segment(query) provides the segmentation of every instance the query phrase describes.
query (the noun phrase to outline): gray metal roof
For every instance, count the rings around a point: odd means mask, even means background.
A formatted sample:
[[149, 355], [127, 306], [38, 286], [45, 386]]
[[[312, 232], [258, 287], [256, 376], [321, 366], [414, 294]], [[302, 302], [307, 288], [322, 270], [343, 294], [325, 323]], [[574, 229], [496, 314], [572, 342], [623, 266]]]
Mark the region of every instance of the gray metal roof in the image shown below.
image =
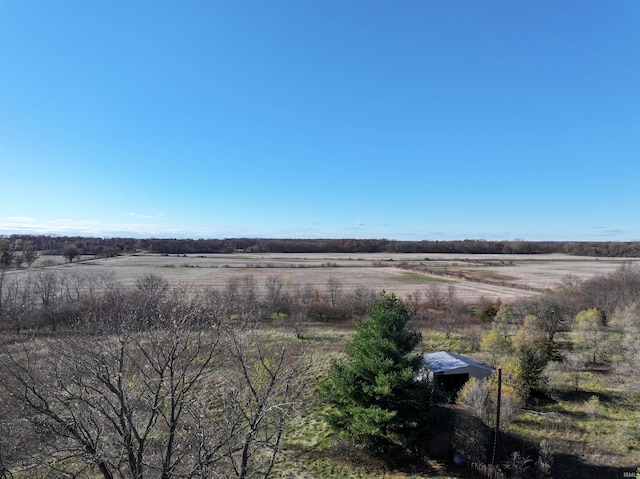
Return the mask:
[[478, 363], [467, 357], [444, 351], [440, 351], [423, 355], [423, 361], [427, 368], [429, 370], [434, 373], [442, 373], [446, 371], [451, 371], [468, 368], [475, 368], [490, 372], [493, 368]]

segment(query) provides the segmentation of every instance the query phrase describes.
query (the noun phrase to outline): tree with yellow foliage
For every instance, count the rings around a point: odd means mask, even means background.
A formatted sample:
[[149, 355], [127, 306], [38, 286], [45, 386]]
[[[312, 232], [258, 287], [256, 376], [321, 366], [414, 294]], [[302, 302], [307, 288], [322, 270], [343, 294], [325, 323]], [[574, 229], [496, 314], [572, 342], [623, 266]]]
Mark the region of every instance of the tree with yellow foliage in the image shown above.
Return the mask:
[[[520, 412], [526, 398], [526, 390], [522, 378], [522, 367], [518, 362], [512, 361], [507, 361], [498, 365], [498, 369], [502, 369], [501, 398], [501, 404], [500, 411], [501, 423], [505, 425], [513, 421]], [[499, 385], [497, 369], [487, 380], [487, 385], [491, 402], [494, 406], [497, 405], [498, 389]]]
[[603, 311], [596, 307], [579, 312], [576, 318], [576, 323], [575, 330], [578, 336], [578, 343], [585, 351], [590, 351], [592, 358], [592, 362], [596, 363], [598, 356], [601, 351], [602, 345], [606, 339], [606, 319]]
[[513, 338], [512, 342], [515, 354], [520, 367], [520, 380], [526, 396], [533, 390], [537, 388], [544, 369], [551, 357], [552, 349], [552, 344], [537, 317], [532, 315], [527, 315], [522, 325]]
[[512, 378], [517, 376], [522, 395], [526, 396], [537, 387], [543, 371], [551, 357], [552, 349], [552, 344], [540, 322], [536, 316], [530, 315], [526, 316], [521, 326], [516, 329], [512, 323], [505, 321], [506, 311], [505, 313], [502, 306], [494, 321], [492, 329], [481, 338], [481, 348], [491, 353], [495, 365], [505, 361], [518, 363], [518, 374], [512, 374]]
[[513, 354], [512, 338], [517, 330], [515, 323], [515, 314], [512, 307], [506, 303], [502, 303], [499, 308], [492, 322], [492, 326], [491, 330], [482, 335], [480, 346], [482, 350], [491, 353], [493, 364], [495, 365], [504, 357]]
[[492, 328], [490, 331], [482, 335], [480, 343], [481, 350], [491, 353], [492, 363], [493, 365], [497, 364], [501, 357], [511, 354], [513, 350], [510, 339], [505, 339], [497, 329]]
[[[498, 393], [498, 374], [496, 369], [489, 378], [485, 379], [470, 378], [461, 389], [457, 397], [457, 403], [465, 408], [489, 425], [494, 425]], [[501, 402], [500, 414], [502, 423], [509, 423], [517, 416], [524, 402], [524, 389], [521, 378], [522, 371], [519, 364], [514, 361], [501, 363], [498, 369], [502, 369]]]

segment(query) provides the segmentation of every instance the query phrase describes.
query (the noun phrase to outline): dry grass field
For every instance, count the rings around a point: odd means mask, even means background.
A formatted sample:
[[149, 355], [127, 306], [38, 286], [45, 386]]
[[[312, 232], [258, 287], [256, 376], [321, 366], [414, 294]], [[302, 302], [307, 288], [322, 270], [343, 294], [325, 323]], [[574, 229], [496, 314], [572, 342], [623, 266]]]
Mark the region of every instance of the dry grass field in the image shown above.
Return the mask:
[[640, 264], [639, 258], [597, 258], [560, 255], [483, 255], [438, 254], [244, 254], [164, 255], [140, 254], [97, 259], [85, 258], [72, 264], [60, 264], [62, 260], [45, 257], [39, 261], [57, 264], [58, 268], [108, 272], [125, 285], [132, 285], [137, 278], [150, 273], [161, 275], [172, 285], [180, 285], [196, 290], [211, 288], [221, 288], [233, 280], [252, 276], [258, 288], [263, 287], [267, 277], [278, 276], [288, 285], [309, 286], [315, 290], [325, 290], [330, 280], [336, 281], [344, 292], [364, 287], [379, 291], [393, 292], [404, 298], [417, 292], [424, 293], [431, 289], [453, 287], [458, 298], [468, 301], [501, 299], [507, 301], [536, 294], [547, 289], [556, 289], [573, 282], [608, 273], [629, 262]]
[[[360, 254], [238, 254], [177, 255], [138, 254], [96, 259], [86, 256], [69, 264], [62, 257], [44, 256], [38, 259], [35, 267], [68, 273], [70, 278], [86, 279], [91, 275], [110, 275], [123, 286], [134, 286], [137, 279], [149, 274], [161, 276], [170, 284], [195, 291], [226, 288], [230, 282], [250, 277], [259, 291], [266, 292], [268, 278], [282, 278], [284, 288], [300, 288], [317, 291], [326, 298], [331, 283], [348, 292], [364, 287], [376, 291], [386, 291], [408, 299], [421, 293], [423, 301], [436, 287], [448, 294], [451, 287], [458, 299], [483, 304], [500, 299], [507, 302], [579, 283], [584, 280], [609, 273], [628, 263], [640, 266], [640, 259], [579, 257], [562, 255]], [[544, 439], [552, 445], [555, 456], [554, 477], [618, 477], [636, 467], [638, 447], [638, 408], [640, 397], [620, 389], [619, 378], [608, 364], [587, 365], [581, 370], [568, 370], [559, 363], [549, 370], [545, 396], [529, 402], [518, 419], [503, 429], [536, 446]], [[312, 387], [306, 393], [304, 409], [287, 431], [281, 459], [274, 472], [274, 477], [284, 478], [301, 477], [312, 479], [372, 479], [384, 476], [400, 479], [468, 477], [467, 471], [435, 459], [414, 470], [387, 470], [383, 463], [371, 462], [371, 458], [349, 458], [324, 420], [323, 405], [316, 396], [316, 389]], [[274, 315], [265, 322], [264, 335], [270, 341], [295, 345], [304, 343], [308, 348], [309, 368], [306, 374], [313, 380], [325, 376], [332, 359], [341, 357], [354, 332], [352, 322], [316, 320], [299, 325], [286, 322], [286, 316]], [[489, 363], [490, 353], [478, 351], [480, 334], [491, 327], [489, 323], [467, 325], [431, 318], [424, 318], [416, 323], [423, 336], [422, 351], [449, 350], [472, 355], [475, 359]], [[559, 334], [558, 348], [569, 353], [581, 343], [576, 332]], [[8, 271], [12, 275], [29, 273], [24, 269]], [[31, 476], [16, 474], [16, 479]], [[610, 335], [618, 342], [617, 332]], [[300, 326], [305, 334], [298, 336]]]

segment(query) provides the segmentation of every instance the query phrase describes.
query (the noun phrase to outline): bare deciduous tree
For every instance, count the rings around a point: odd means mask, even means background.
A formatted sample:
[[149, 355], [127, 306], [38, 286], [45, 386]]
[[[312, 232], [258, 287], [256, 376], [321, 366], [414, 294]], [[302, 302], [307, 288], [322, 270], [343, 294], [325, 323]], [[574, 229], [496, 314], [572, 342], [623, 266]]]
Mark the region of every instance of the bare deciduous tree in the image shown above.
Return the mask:
[[86, 328], [64, 336], [36, 339], [19, 344], [5, 343], [0, 352], [0, 383], [7, 398], [21, 410], [40, 440], [31, 457], [31, 467], [57, 475], [97, 475], [105, 479], [156, 477], [167, 479], [182, 477], [269, 477], [278, 454], [285, 425], [297, 411], [304, 386], [302, 352], [268, 343], [255, 329], [236, 323], [211, 327], [205, 301], [171, 293], [161, 303], [160, 313], [153, 322], [139, 321], [142, 312], [136, 308], [135, 294], [115, 289], [104, 297], [104, 303], [94, 310]]
[[327, 285], [329, 296], [330, 302], [332, 307], [335, 307], [342, 289], [342, 284], [336, 277], [332, 276], [328, 280]]
[[285, 426], [297, 413], [302, 403], [302, 394], [308, 382], [304, 375], [304, 349], [278, 344], [266, 343], [257, 330], [250, 327], [241, 329], [226, 327], [223, 334], [230, 365], [221, 381], [221, 390], [227, 392], [220, 399], [224, 404], [225, 413], [220, 419], [227, 439], [222, 449], [226, 471], [222, 476], [244, 479], [250, 476], [266, 478], [270, 476], [280, 449]]
[[588, 350], [594, 364], [597, 362], [598, 357], [602, 351], [602, 347], [607, 337], [607, 331], [605, 317], [603, 311], [597, 308], [590, 308], [590, 309], [579, 312], [576, 318], [575, 332], [578, 334], [578, 343], [584, 351]]
[[584, 282], [581, 288], [581, 293], [586, 307], [597, 307], [603, 310], [607, 316], [612, 314], [616, 308], [621, 308], [636, 303], [640, 303], [640, 268], [636, 265], [623, 265], [615, 271], [604, 276], [596, 276]]
[[58, 320], [57, 315], [58, 309], [61, 305], [63, 297], [64, 285], [64, 277], [54, 270], [40, 270], [34, 276], [34, 291], [40, 303], [44, 316], [49, 323], [53, 331], [57, 330]]
[[425, 299], [427, 307], [434, 310], [439, 310], [443, 308], [445, 304], [446, 300], [446, 296], [442, 287], [438, 284], [432, 284], [434, 283], [428, 285], [424, 291], [425, 295]]
[[254, 318], [258, 316], [260, 311], [260, 307], [258, 297], [257, 286], [254, 277], [249, 275], [242, 276], [244, 277], [230, 279], [222, 292], [214, 293], [220, 306], [221, 319], [241, 319]]
[[545, 332], [549, 340], [553, 342], [557, 333], [568, 330], [574, 319], [577, 312], [576, 307], [571, 296], [554, 293], [548, 293], [533, 298], [524, 300], [515, 305], [518, 314], [522, 320], [528, 315], [532, 315], [538, 318], [540, 325]]
[[67, 247], [63, 250], [62, 255], [69, 263], [72, 263], [74, 259], [80, 257], [80, 252], [76, 247], [72, 245]]
[[185, 317], [173, 318], [175, 327], [139, 332], [124, 329], [111, 336], [76, 336], [63, 339], [42, 341], [38, 349], [37, 359], [29, 343], [20, 351], [7, 353], [3, 359], [3, 368], [10, 377], [4, 383], [11, 395], [39, 417], [40, 426], [57, 439], [50, 449], [45, 449], [46, 454], [54, 460], [57, 468], [76, 475], [84, 468], [97, 471], [105, 478], [123, 477], [142, 479], [146, 472], [156, 470], [161, 478], [176, 477], [178, 465], [187, 464], [188, 446], [185, 442], [184, 427], [188, 428], [186, 409], [190, 408], [190, 396], [201, 384], [220, 349], [216, 347], [217, 337], [184, 327]]
[[265, 300], [267, 304], [268, 313], [279, 313], [283, 308], [284, 304], [284, 295], [283, 288], [285, 284], [281, 276], [268, 276], [265, 280], [265, 285], [266, 295]]
[[8, 240], [4, 239], [0, 239], [0, 270], [4, 270], [9, 268], [14, 263], [13, 254], [11, 249], [11, 245]]
[[618, 353], [615, 357], [615, 371], [621, 382], [625, 384], [629, 390], [640, 393], [640, 303], [634, 303], [627, 306], [616, 309], [613, 315], [612, 322], [613, 327], [618, 331], [620, 336], [615, 349]]
[[21, 255], [22, 262], [26, 263], [29, 268], [31, 267], [39, 255], [32, 243], [32, 242], [28, 241], [24, 243]]
[[33, 300], [31, 286], [31, 275], [12, 275], [0, 281], [0, 312], [1, 328], [10, 328], [18, 333], [24, 326], [24, 322], [33, 310]]
[[138, 291], [159, 301], [163, 298], [168, 289], [168, 281], [159, 275], [154, 273], [148, 273], [136, 279], [135, 286]]

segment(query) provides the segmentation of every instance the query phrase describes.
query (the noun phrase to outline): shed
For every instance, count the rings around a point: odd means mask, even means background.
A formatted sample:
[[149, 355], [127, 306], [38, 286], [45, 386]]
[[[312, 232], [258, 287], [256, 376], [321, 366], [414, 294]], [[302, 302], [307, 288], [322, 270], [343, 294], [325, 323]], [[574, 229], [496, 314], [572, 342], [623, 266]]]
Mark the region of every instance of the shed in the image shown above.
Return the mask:
[[426, 370], [422, 375], [436, 380], [442, 385], [445, 390], [458, 391], [470, 377], [485, 378], [490, 376], [493, 370], [491, 367], [478, 363], [467, 357], [453, 353], [444, 351], [440, 351], [423, 355], [423, 363]]

